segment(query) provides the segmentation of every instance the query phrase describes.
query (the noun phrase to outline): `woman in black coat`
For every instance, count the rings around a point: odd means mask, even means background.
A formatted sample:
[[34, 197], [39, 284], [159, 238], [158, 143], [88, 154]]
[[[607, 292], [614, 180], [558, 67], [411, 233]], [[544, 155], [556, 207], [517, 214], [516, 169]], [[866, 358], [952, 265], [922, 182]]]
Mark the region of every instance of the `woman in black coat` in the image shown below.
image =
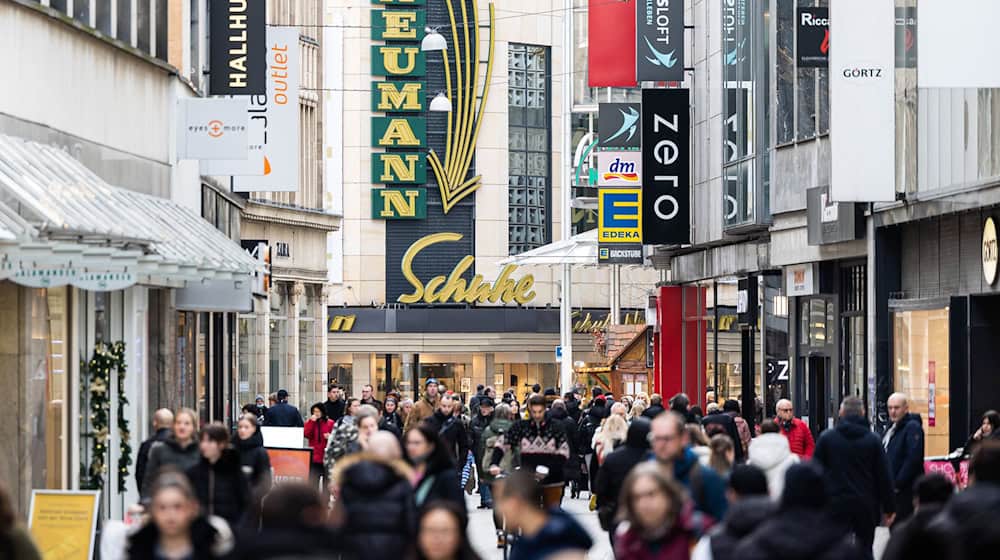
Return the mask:
[[253, 503], [247, 477], [243, 473], [238, 452], [230, 447], [228, 430], [220, 423], [211, 423], [201, 433], [200, 445], [202, 453], [201, 460], [194, 466], [188, 469], [186, 473], [191, 482], [204, 514], [218, 516], [224, 519], [232, 526], [237, 526], [250, 509]]
[[362, 452], [347, 456], [337, 463], [330, 478], [338, 492], [337, 506], [342, 509], [344, 524], [340, 529], [342, 543], [347, 554], [357, 558], [401, 558], [405, 556], [416, 536], [417, 514], [411, 482], [413, 471], [404, 461], [387, 459], [370, 452]]
[[272, 485], [272, 475], [269, 457], [263, 446], [263, 440], [256, 423], [256, 417], [247, 413], [238, 420], [237, 431], [232, 440], [232, 444], [239, 454], [241, 467], [244, 473], [248, 478], [252, 491], [259, 501], [270, 489]]
[[456, 468], [443, 442], [435, 430], [426, 423], [422, 423], [405, 434], [405, 445], [407, 458], [414, 470], [415, 489], [414, 498], [417, 508], [422, 509], [425, 505], [438, 501], [451, 502], [462, 511], [466, 511], [464, 495]]

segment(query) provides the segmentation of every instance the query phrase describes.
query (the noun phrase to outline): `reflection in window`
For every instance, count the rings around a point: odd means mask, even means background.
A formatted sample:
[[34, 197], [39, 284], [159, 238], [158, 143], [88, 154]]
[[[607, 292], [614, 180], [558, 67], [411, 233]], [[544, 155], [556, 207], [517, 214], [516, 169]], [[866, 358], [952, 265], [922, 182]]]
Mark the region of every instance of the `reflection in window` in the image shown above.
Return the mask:
[[551, 157], [549, 82], [549, 52], [547, 47], [510, 44], [508, 54], [508, 96], [509, 118], [508, 136], [509, 178], [508, 202], [509, 208], [509, 254], [517, 254], [543, 245], [549, 241], [548, 213], [551, 188], [551, 173], [549, 168]]
[[894, 390], [905, 393], [908, 397], [910, 413], [921, 414], [925, 431], [925, 456], [940, 456], [949, 454], [950, 423], [949, 418], [950, 393], [949, 346], [949, 308], [941, 309], [909, 311], [898, 311], [893, 314], [894, 331], [893, 348]]
[[792, 0], [778, 0], [776, 4], [777, 18], [776, 41], [776, 95], [777, 99], [776, 132], [775, 142], [780, 145], [794, 140], [795, 131], [794, 126], [794, 111], [795, 103], [794, 99], [795, 67], [794, 39], [796, 30], [794, 13], [795, 7]]

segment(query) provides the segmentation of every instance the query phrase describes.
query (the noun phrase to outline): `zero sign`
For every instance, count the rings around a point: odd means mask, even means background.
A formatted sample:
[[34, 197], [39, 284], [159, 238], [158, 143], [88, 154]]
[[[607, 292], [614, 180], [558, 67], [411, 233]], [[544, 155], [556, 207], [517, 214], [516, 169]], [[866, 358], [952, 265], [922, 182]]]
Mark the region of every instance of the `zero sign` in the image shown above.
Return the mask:
[[[654, 212], [661, 220], [671, 220], [676, 216], [679, 210], [679, 205], [675, 197], [668, 195], [661, 195], [656, 200], [654, 204]], [[672, 208], [670, 212], [664, 213], [661, 209], [661, 205], [666, 201], [672, 205]]]

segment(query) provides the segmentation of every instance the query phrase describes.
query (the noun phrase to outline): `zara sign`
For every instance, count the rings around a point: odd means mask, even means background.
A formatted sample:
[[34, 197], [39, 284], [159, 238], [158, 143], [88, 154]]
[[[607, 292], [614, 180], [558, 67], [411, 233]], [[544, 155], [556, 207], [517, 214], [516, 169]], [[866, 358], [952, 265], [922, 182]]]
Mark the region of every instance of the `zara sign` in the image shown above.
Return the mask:
[[985, 222], [983, 231], [982, 242], [982, 264], [984, 279], [988, 285], [992, 286], [996, 280], [998, 265], [998, 249], [997, 232], [995, 223], [992, 217], [988, 217]]

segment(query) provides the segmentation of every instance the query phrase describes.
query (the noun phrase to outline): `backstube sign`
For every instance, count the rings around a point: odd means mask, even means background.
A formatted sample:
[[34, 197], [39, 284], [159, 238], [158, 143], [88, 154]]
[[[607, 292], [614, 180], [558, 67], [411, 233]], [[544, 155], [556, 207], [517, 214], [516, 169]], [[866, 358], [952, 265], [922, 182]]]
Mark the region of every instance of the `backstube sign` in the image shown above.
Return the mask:
[[648, 89], [642, 91], [642, 238], [644, 244], [690, 244], [690, 130], [689, 91], [685, 89]]
[[265, 0], [211, 0], [210, 9], [211, 16], [210, 29], [210, 61], [211, 67], [209, 90], [211, 95], [264, 95], [266, 91], [265, 16]]
[[684, 0], [637, 0], [636, 17], [636, 45], [637, 81], [684, 81]]

